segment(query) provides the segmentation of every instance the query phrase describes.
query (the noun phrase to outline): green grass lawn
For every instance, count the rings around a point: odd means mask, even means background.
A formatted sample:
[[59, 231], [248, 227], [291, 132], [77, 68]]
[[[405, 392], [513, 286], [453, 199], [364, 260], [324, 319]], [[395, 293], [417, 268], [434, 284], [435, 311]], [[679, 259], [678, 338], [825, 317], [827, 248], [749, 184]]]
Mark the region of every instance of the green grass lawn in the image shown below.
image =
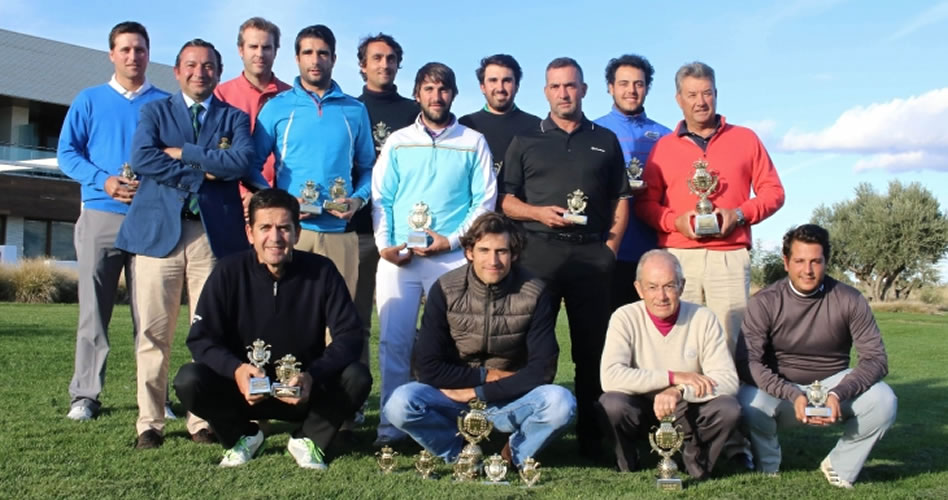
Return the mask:
[[[371, 444], [378, 415], [376, 382], [366, 426], [357, 433], [359, 443], [353, 448], [329, 451], [337, 454], [327, 472], [301, 471], [285, 452], [288, 426], [278, 425], [276, 434], [268, 437], [260, 457], [238, 469], [218, 469], [221, 448], [190, 443], [182, 418], [167, 424], [165, 445], [158, 450], [135, 451], [135, 376], [128, 306], [116, 307], [102, 416], [92, 422], [78, 423], [65, 419], [69, 404], [67, 389], [72, 373], [77, 309], [75, 305], [28, 305], [0, 303], [0, 497], [17, 498], [89, 497], [102, 498], [477, 498], [668, 498], [655, 489], [653, 469], [619, 475], [607, 463], [591, 463], [576, 457], [574, 435], [567, 434], [538, 456], [543, 474], [538, 488], [522, 489], [516, 479], [506, 486], [452, 483], [447, 467], [441, 466], [442, 479], [424, 481], [412, 474], [410, 457], [420, 449], [413, 444], [402, 445], [398, 473], [385, 476], [378, 473]], [[890, 432], [875, 448], [853, 492], [830, 488], [816, 468], [833, 444], [839, 431], [799, 429], [781, 436], [784, 455], [781, 478], [769, 478], [719, 465], [719, 479], [689, 485], [679, 496], [694, 498], [948, 498], [948, 317], [884, 313], [878, 315], [889, 354], [890, 375], [886, 379], [899, 397], [899, 417]], [[563, 326], [559, 331], [562, 355], [557, 381], [572, 388], [568, 337]], [[184, 345], [186, 319], [182, 313], [172, 359], [172, 372], [190, 358]], [[499, 450], [504, 440], [496, 435], [485, 446], [486, 454]], [[651, 453], [645, 463], [653, 468], [657, 457]]]

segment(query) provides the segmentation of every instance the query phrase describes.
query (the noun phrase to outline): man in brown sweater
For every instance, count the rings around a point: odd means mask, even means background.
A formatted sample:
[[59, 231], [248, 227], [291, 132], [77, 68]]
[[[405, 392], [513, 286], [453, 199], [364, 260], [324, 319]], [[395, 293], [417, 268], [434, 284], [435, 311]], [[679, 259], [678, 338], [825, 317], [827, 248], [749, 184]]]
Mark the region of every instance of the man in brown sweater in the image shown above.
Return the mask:
[[[738, 342], [737, 366], [743, 382], [738, 397], [743, 408], [743, 419], [748, 428], [758, 470], [776, 476], [781, 462], [781, 451], [777, 437], [777, 427], [803, 423], [821, 427], [843, 422], [843, 435], [819, 467], [831, 485], [850, 489], [872, 448], [896, 419], [897, 400], [891, 388], [880, 380], [888, 373], [886, 354], [879, 330], [867, 301], [857, 290], [824, 274], [831, 248], [827, 231], [820, 226], [807, 224], [790, 230], [783, 238], [783, 258], [788, 277], [759, 292], [750, 300], [742, 325], [742, 340]], [[831, 413], [829, 417], [814, 417], [805, 415], [807, 386], [817, 381], [829, 391], [825, 404]], [[850, 370], [850, 351], [854, 347], [859, 357], [856, 366]]]
[[619, 471], [634, 471], [639, 467], [635, 440], [644, 436], [648, 429], [665, 416], [672, 415], [686, 434], [682, 455], [688, 474], [698, 480], [709, 476], [727, 440], [740, 421], [740, 407], [735, 397], [738, 385], [738, 378], [722, 327], [709, 308], [679, 300], [685, 281], [678, 259], [666, 250], [652, 250], [642, 255], [637, 267], [635, 286], [643, 300], [620, 307], [610, 320], [600, 367], [600, 377], [604, 393], [598, 401], [608, 422], [606, 431], [615, 444], [616, 463]]

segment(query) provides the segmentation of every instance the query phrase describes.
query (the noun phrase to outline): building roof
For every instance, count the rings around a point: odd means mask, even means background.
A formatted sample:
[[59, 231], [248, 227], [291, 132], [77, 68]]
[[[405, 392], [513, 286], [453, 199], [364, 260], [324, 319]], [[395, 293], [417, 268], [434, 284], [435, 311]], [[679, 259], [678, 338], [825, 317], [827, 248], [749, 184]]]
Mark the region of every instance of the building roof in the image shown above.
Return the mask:
[[[107, 52], [0, 29], [0, 95], [68, 106], [82, 89], [107, 82], [114, 71]], [[173, 68], [168, 65], [150, 62], [146, 73], [149, 81], [155, 86], [168, 91], [178, 90], [179, 86], [173, 75]]]

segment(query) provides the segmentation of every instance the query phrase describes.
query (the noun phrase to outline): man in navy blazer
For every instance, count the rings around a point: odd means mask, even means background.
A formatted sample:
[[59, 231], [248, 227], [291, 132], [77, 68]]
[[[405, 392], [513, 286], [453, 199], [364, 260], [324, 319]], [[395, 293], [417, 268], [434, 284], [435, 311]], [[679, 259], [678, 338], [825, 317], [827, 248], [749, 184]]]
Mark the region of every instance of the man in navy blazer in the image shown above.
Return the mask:
[[[218, 258], [249, 248], [244, 232], [243, 209], [238, 189], [238, 179], [245, 178], [261, 188], [266, 185], [259, 171], [253, 168], [255, 155], [247, 115], [215, 98], [213, 92], [220, 76], [220, 56], [211, 43], [196, 39], [186, 43], [179, 52], [174, 70], [182, 91], [143, 107], [132, 145], [131, 166], [140, 179], [139, 189], [117, 237], [116, 247], [136, 254], [132, 294], [139, 333], [136, 354], [139, 416], [137, 421], [138, 449], [155, 448], [163, 443], [164, 405], [171, 346], [176, 325], [182, 288], [187, 282], [190, 311], [192, 315], [203, 285]], [[189, 416], [188, 429], [193, 440], [200, 442], [213, 441], [206, 422]]]

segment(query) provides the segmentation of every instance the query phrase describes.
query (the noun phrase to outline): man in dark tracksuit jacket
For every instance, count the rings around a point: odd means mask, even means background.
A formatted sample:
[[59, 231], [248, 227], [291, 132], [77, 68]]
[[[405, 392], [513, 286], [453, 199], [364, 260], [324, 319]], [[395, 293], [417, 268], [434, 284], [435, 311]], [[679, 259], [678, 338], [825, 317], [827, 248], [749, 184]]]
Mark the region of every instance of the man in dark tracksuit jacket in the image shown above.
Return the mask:
[[[253, 420], [272, 419], [303, 422], [289, 439], [288, 450], [302, 468], [325, 469], [324, 451], [345, 418], [350, 417], [371, 390], [371, 376], [366, 366], [358, 362], [363, 344], [361, 325], [343, 279], [330, 260], [319, 255], [292, 250], [299, 236], [299, 204], [293, 196], [276, 188], [258, 192], [250, 202], [247, 236], [254, 249], [221, 260], [208, 279], [199, 300], [187, 343], [195, 361], [180, 368], [174, 386], [186, 409], [208, 420], [226, 450], [220, 466], [238, 466], [250, 460], [263, 442], [263, 435]], [[301, 387], [299, 398], [250, 393], [250, 378], [265, 377], [276, 383], [275, 363], [289, 353], [300, 363], [301, 373], [289, 380], [289, 385]], [[260, 350], [269, 349], [269, 363], [261, 369], [248, 362], [249, 349], [258, 339]], [[324, 333], [327, 326], [333, 333], [333, 342], [326, 346]]]
[[426, 449], [450, 463], [456, 460], [464, 443], [457, 430], [457, 418], [474, 398], [487, 403], [487, 416], [497, 430], [512, 434], [501, 455], [516, 468], [528, 457], [533, 457], [569, 424], [575, 411], [575, 399], [567, 389], [553, 384], [559, 352], [555, 336], [555, 312], [543, 282], [514, 264], [523, 246], [524, 236], [513, 223], [500, 214], [489, 212], [477, 218], [461, 241], [469, 264], [445, 274], [433, 285], [426, 302], [419, 338], [415, 341], [412, 366], [418, 380], [396, 388], [383, 410], [390, 421]]

